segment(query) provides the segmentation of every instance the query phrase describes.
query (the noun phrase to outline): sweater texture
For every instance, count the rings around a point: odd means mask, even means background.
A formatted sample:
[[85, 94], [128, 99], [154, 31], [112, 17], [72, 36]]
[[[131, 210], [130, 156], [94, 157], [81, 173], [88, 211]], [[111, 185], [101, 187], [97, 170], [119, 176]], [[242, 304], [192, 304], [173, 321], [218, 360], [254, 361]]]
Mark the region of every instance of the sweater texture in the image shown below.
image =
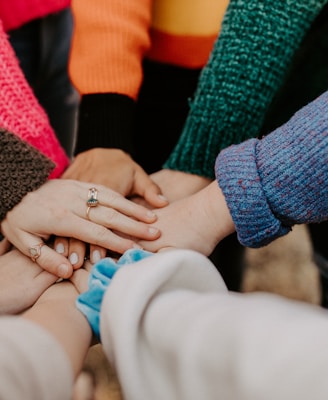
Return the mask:
[[296, 113], [288, 122], [260, 140], [256, 139], [250, 139], [241, 144], [229, 147], [221, 152], [217, 158], [215, 168], [217, 180], [223, 192], [235, 225], [239, 240], [244, 246], [255, 247], [260, 247], [289, 232], [294, 224], [313, 223], [328, 220], [328, 91]]
[[164, 166], [165, 168], [176, 169], [211, 178], [215, 177], [213, 167], [217, 153], [224, 148], [234, 143], [239, 143], [249, 138], [258, 136], [266, 113], [276, 93], [280, 87], [291, 65], [292, 59], [313, 22], [328, 1], [324, 0], [266, 0], [260, 2], [256, 0], [231, 0], [224, 18], [219, 38], [216, 42], [210, 58], [201, 75], [195, 96], [190, 105], [190, 111], [181, 136], [174, 150]]
[[12, 209], [27, 193], [36, 189], [46, 181], [54, 167], [53, 163], [35, 148], [15, 135], [4, 130], [0, 129], [0, 170], [1, 178], [0, 207], [0, 221], [5, 217], [6, 213]]
[[98, 0], [96, 5], [88, 0], [72, 0], [72, 7], [75, 23], [69, 69], [72, 82], [81, 95], [76, 149], [76, 153], [95, 147], [117, 147], [133, 154], [133, 142], [138, 140], [135, 124], [136, 105], [144, 77], [143, 61], [184, 69], [191, 71], [202, 68], [205, 64], [220, 29], [221, 23], [228, 1], [198, 0], [191, 2], [184, 0], [173, 1], [169, 0], [118, 0], [110, 2], [110, 8], [107, 0]]
[[14, 133], [20, 138], [32, 145], [53, 162], [55, 166], [49, 178], [58, 178], [67, 166], [69, 161], [64, 150], [60, 145], [55, 133], [50, 125], [49, 120], [45, 112], [38, 102], [32, 90], [28, 84], [21, 70], [17, 59], [4, 31], [0, 21], [0, 90], [1, 94], [0, 99], [0, 127]]

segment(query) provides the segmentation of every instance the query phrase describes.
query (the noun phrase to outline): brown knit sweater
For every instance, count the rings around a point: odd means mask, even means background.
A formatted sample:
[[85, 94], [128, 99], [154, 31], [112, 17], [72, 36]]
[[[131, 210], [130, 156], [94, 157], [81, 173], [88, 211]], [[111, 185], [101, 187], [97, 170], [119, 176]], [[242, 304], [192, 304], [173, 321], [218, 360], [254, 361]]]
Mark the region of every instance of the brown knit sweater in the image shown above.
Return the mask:
[[1, 178], [0, 205], [0, 221], [5, 217], [6, 213], [16, 205], [27, 193], [36, 189], [46, 181], [56, 165], [35, 148], [8, 131], [0, 129], [0, 174]]

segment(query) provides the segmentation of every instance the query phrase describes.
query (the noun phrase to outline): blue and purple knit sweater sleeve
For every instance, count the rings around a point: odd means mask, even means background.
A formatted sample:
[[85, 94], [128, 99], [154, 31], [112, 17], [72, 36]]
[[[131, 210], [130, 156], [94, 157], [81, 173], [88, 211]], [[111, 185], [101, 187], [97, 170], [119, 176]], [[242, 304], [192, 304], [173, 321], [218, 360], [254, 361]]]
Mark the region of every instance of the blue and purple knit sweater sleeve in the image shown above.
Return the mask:
[[217, 180], [223, 192], [234, 222], [239, 240], [244, 246], [256, 248], [268, 244], [273, 240], [289, 232], [294, 224], [320, 222], [328, 219], [328, 92], [325, 93], [299, 111], [285, 124], [260, 140], [256, 139], [251, 139], [238, 145], [231, 146], [221, 152], [216, 159], [215, 172]]

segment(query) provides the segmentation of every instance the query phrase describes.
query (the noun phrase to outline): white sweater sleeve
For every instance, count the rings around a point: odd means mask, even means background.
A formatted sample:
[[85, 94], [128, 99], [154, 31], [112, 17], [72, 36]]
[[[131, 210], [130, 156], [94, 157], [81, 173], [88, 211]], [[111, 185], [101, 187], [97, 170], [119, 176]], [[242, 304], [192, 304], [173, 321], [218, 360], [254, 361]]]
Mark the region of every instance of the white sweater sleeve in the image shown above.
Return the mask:
[[20, 399], [29, 400], [71, 400], [73, 383], [73, 374], [71, 366], [67, 357], [63, 350], [53, 337], [43, 329], [37, 325], [23, 318], [15, 316], [0, 316], [0, 400], [16, 400]]
[[328, 314], [323, 309], [265, 293], [244, 294], [228, 292], [218, 272], [206, 257], [189, 250], [173, 250], [154, 255], [143, 260], [123, 267], [116, 273], [105, 295], [101, 311], [101, 337], [105, 352], [118, 374], [125, 400], [218, 400], [262, 400], [293, 399], [302, 400], [327, 398], [328, 382], [326, 378], [326, 366], [328, 358]]

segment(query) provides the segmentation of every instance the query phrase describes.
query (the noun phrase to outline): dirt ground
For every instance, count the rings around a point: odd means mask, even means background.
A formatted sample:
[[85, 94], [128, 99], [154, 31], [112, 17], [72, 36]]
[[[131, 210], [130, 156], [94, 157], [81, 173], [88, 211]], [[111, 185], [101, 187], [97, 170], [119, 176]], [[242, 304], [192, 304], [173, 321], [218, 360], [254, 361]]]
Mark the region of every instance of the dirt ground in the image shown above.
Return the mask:
[[[266, 291], [276, 293], [291, 298], [315, 304], [320, 304], [320, 287], [318, 271], [312, 261], [312, 250], [307, 229], [305, 226], [296, 226], [291, 233], [284, 237], [277, 240], [270, 245], [260, 249], [247, 249], [245, 256], [246, 268], [242, 287], [242, 291], [246, 292], [255, 291]], [[122, 400], [119, 384], [113, 370], [107, 362], [100, 345], [96, 345], [90, 349], [85, 365], [86, 370], [91, 370], [95, 380], [95, 392], [87, 397], [87, 391], [84, 386], [88, 384], [86, 376], [82, 376], [79, 384], [84, 395], [74, 400]]]

